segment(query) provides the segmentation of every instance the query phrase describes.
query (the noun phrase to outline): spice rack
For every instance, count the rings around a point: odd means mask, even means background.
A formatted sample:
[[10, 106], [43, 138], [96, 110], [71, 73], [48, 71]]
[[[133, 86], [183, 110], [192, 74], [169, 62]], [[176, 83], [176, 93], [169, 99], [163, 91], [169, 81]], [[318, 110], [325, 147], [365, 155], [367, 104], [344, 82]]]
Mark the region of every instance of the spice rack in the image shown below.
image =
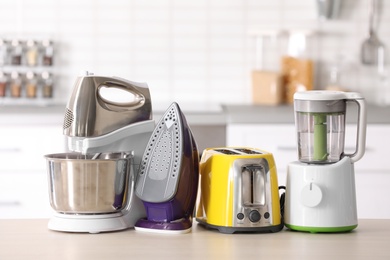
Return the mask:
[[0, 38], [0, 104], [7, 105], [43, 105], [51, 103], [54, 95], [54, 77], [53, 73], [54, 69], [53, 63], [54, 59], [54, 44], [52, 40], [48, 39], [39, 40], [35, 39], [10, 39]]

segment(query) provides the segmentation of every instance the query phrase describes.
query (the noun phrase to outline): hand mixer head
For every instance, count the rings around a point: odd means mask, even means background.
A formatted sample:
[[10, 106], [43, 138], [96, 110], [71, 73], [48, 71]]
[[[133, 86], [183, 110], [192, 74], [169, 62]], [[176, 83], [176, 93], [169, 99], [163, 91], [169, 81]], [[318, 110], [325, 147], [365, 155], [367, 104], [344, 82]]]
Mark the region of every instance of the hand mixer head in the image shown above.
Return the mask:
[[[143, 153], [150, 135], [154, 128], [154, 122], [152, 119], [152, 109], [150, 92], [146, 84], [133, 82], [115, 77], [106, 77], [102, 76], [86, 75], [77, 78], [73, 91], [66, 108], [63, 128], [63, 132], [68, 138], [68, 146], [70, 150], [83, 153], [118, 152], [123, 152], [134, 151], [134, 163], [138, 164]], [[120, 101], [110, 100], [101, 93], [106, 89], [116, 89], [128, 94], [130, 100]]]
[[[108, 77], [88, 75], [77, 78], [71, 97], [67, 105], [64, 120], [64, 135], [71, 137], [94, 137], [106, 134], [132, 123], [152, 119], [152, 110], [150, 93], [148, 87], [144, 84], [137, 83], [114, 77]], [[104, 98], [101, 93], [102, 88], [116, 88], [123, 91], [131, 93], [132, 98], [126, 102], [117, 102]]]

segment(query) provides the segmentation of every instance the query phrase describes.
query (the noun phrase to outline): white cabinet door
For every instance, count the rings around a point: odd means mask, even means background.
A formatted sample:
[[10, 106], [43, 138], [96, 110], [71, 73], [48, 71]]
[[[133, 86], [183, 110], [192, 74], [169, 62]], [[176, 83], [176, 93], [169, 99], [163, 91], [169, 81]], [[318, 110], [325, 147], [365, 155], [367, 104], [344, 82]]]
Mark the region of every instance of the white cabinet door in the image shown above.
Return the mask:
[[62, 126], [53, 125], [31, 126], [6, 126], [2, 125], [0, 129], [0, 156], [1, 160], [0, 167], [0, 218], [49, 218], [52, 214], [51, 208], [49, 203], [46, 162], [44, 155], [51, 153], [56, 153], [65, 151], [65, 140], [62, 134]]
[[49, 201], [47, 176], [46, 173], [38, 172], [23, 173], [17, 172], [5, 173], [0, 174], [0, 218], [49, 218], [52, 214], [52, 212]]
[[15, 170], [22, 170], [26, 172], [40, 170], [45, 170], [46, 166], [44, 156], [44, 154], [61, 152], [65, 151], [65, 140], [63, 135], [61, 126], [56, 126], [48, 125], [46, 126], [2, 126], [0, 129], [0, 155], [1, 157], [0, 172], [7, 172]]
[[377, 172], [374, 171], [370, 172], [356, 172], [356, 190], [358, 214], [358, 218], [371, 219], [390, 219], [390, 210], [388, 198], [390, 198], [390, 191], [389, 187], [390, 181], [390, 170], [385, 171]]

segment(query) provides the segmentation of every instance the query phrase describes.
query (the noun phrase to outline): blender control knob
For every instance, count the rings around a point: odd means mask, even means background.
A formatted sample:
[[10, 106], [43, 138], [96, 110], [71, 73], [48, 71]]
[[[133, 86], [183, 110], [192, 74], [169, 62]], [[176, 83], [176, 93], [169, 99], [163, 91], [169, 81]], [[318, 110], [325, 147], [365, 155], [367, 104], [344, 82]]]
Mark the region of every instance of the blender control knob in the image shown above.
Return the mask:
[[301, 203], [305, 206], [310, 207], [314, 207], [318, 205], [322, 201], [322, 197], [323, 197], [322, 191], [319, 186], [313, 183], [311, 183], [303, 187], [303, 188], [301, 192]]

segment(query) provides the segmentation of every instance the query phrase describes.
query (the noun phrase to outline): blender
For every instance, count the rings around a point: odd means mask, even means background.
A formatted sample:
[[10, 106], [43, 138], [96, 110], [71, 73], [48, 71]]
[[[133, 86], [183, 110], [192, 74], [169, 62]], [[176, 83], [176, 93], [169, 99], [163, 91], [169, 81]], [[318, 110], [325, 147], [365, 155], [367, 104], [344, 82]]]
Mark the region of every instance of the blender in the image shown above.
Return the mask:
[[[364, 98], [358, 93], [334, 91], [304, 91], [294, 93], [294, 101], [295, 119], [298, 141], [298, 153], [299, 161], [291, 162], [288, 166], [285, 200], [285, 214], [284, 219], [286, 227], [294, 231], [319, 232], [346, 232], [354, 229], [358, 226], [355, 185], [354, 163], [361, 159], [365, 152], [366, 126], [366, 107]], [[358, 115], [357, 122], [356, 147], [353, 154], [344, 154], [345, 126], [347, 103], [351, 102], [357, 104]]]

